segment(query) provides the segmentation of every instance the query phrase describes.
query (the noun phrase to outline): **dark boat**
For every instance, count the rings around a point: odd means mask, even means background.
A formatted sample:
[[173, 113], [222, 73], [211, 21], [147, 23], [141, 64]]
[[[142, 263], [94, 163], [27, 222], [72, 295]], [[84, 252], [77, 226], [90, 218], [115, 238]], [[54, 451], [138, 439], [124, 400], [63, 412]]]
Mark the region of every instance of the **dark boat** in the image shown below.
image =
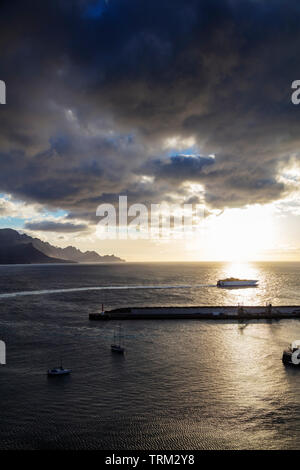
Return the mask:
[[285, 365], [289, 365], [295, 367], [300, 367], [300, 340], [296, 340], [291, 343], [291, 344], [287, 349], [283, 351], [282, 361]]
[[52, 369], [48, 369], [47, 374], [49, 377], [58, 376], [68, 375], [71, 373], [71, 369], [68, 369], [64, 368], [62, 364], [60, 366]]

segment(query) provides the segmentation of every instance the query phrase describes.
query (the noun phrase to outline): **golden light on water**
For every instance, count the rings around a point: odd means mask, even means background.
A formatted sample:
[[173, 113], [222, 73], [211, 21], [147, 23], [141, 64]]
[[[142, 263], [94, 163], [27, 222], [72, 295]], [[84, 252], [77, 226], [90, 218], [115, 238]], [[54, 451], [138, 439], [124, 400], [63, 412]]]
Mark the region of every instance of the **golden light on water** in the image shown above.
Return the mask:
[[234, 262], [224, 265], [224, 278], [231, 277], [242, 279], [249, 279], [258, 280], [259, 284], [259, 287], [248, 288], [242, 288], [228, 289], [224, 290], [224, 294], [227, 298], [226, 303], [236, 305], [238, 304], [243, 305], [252, 305], [257, 303], [257, 299], [259, 291], [263, 282], [262, 273], [258, 266], [251, 263], [245, 262]]
[[227, 264], [224, 269], [225, 273], [225, 277], [234, 277], [242, 279], [257, 279], [259, 275], [259, 269], [254, 265], [250, 263], [246, 262], [233, 262]]

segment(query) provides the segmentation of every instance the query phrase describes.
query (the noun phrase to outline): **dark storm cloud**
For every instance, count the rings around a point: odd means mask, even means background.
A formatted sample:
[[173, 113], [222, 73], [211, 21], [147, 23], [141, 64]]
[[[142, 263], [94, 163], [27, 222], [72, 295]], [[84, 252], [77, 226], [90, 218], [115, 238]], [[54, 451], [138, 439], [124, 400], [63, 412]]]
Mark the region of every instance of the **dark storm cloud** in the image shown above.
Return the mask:
[[26, 223], [24, 228], [27, 229], [37, 231], [63, 232], [64, 233], [80, 232], [86, 230], [87, 226], [83, 224], [74, 224], [66, 222], [63, 223], [45, 220], [46, 221], [34, 222], [30, 222]]
[[265, 203], [271, 200], [278, 198], [279, 195], [284, 193], [284, 185], [271, 176], [275, 173], [276, 161], [271, 161], [264, 167], [257, 165], [250, 167], [241, 168], [232, 156], [231, 157], [220, 155], [218, 159], [210, 157], [177, 155], [168, 159], [152, 161], [146, 164], [142, 171], [149, 175], [154, 175], [157, 181], [163, 181], [168, 182], [170, 186], [179, 185], [183, 182], [187, 181], [204, 185], [206, 202], [213, 206], [222, 207], [225, 200], [228, 207], [238, 207], [239, 205], [257, 203]]
[[[24, 199], [66, 209], [76, 218], [77, 213], [88, 219], [105, 198], [115, 199], [119, 193], [129, 194], [133, 202], [152, 202], [170, 197], [171, 191], [185, 198], [185, 183], [190, 180], [204, 185], [206, 201], [214, 207], [237, 207], [250, 203], [270, 201], [281, 197], [288, 190], [276, 178], [292, 156], [297, 159], [300, 109], [290, 103], [290, 82], [300, 78], [298, 55], [300, 44], [300, 5], [298, 1], [234, 0], [154, 0], [150, 2], [135, 0], [92, 1], [84, 0], [53, 0], [45, 2], [26, 1], [1, 2], [0, 21], [0, 77], [7, 83], [7, 105], [0, 107], [0, 191], [6, 191]], [[163, 145], [166, 137], [195, 138], [196, 158], [180, 155], [183, 149], [178, 148], [178, 156], [169, 158]], [[153, 177], [151, 184], [138, 182], [142, 174]], [[214, 154], [216, 159], [204, 156]]]
[[155, 160], [150, 162], [145, 165], [144, 171], [151, 175], [154, 175], [158, 179], [166, 179], [177, 183], [186, 180], [191, 181], [198, 180], [204, 169], [208, 166], [214, 165], [214, 159], [210, 157], [181, 155], [171, 157], [167, 160]]

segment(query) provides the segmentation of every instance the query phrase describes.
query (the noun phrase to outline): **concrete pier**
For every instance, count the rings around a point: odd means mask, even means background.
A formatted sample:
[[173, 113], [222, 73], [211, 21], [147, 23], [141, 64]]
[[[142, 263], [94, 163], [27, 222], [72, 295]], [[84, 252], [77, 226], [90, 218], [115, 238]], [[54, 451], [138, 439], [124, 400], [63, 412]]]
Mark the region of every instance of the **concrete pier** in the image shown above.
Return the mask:
[[179, 306], [138, 307], [133, 307], [113, 309], [99, 313], [93, 313], [89, 314], [89, 319], [94, 321], [113, 320], [162, 319], [194, 319], [203, 320], [207, 319], [220, 320], [228, 319], [232, 320], [247, 319], [275, 319], [273, 320], [300, 318], [300, 306], [273, 306], [270, 304], [266, 306], [245, 306], [241, 305], [235, 306]]

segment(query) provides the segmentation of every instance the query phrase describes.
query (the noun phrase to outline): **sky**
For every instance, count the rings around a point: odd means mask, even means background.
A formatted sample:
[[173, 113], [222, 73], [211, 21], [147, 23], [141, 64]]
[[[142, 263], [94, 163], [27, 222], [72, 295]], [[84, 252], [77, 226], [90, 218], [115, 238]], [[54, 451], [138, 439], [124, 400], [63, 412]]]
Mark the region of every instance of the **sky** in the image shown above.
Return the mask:
[[[113, 253], [130, 261], [184, 261], [249, 260], [300, 261], [300, 198], [299, 179], [300, 107], [291, 102], [292, 82], [300, 78], [300, 5], [298, 0], [99, 0], [3, 1], [0, 7], [0, 79], [6, 82], [6, 105], [0, 105], [0, 228], [11, 227], [59, 246], [72, 245], [84, 250], [94, 249], [103, 254]], [[133, 239], [98, 239], [96, 209], [101, 203], [112, 204], [118, 209], [119, 195], [127, 195], [129, 204], [202, 204], [205, 210], [193, 239]]]

